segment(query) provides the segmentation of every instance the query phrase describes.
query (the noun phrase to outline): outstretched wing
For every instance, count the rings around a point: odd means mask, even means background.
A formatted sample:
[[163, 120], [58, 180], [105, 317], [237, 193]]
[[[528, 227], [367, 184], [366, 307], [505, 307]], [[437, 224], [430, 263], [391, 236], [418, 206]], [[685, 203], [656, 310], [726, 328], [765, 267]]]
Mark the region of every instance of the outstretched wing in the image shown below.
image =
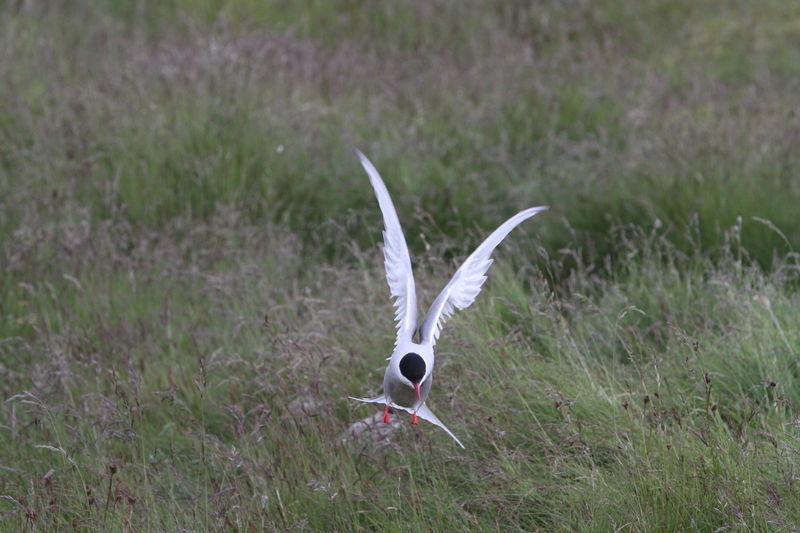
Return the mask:
[[486, 274], [493, 261], [490, 256], [494, 250], [505, 237], [518, 225], [525, 220], [547, 209], [547, 205], [527, 209], [513, 216], [499, 227], [468, 257], [433, 303], [421, 326], [421, 342], [435, 345], [445, 321], [456, 309], [463, 309], [472, 304], [486, 279]]
[[381, 209], [385, 227], [383, 234], [384, 240], [384, 252], [386, 275], [396, 310], [397, 331], [396, 344], [402, 339], [411, 340], [417, 327], [417, 305], [414, 281], [408, 249], [394, 206], [387, 190], [378, 172], [369, 160], [361, 152], [356, 151], [361, 163], [368, 175]]

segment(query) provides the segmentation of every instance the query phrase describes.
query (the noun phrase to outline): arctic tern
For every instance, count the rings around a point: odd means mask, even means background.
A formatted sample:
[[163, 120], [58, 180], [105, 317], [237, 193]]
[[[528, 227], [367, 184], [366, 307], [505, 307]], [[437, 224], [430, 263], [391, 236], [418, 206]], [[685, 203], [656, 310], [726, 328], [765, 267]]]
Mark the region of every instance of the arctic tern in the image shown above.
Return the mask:
[[[431, 388], [434, 363], [434, 346], [446, 319], [457, 309], [463, 309], [472, 304], [486, 279], [486, 274], [493, 261], [490, 256], [503, 239], [520, 223], [547, 209], [547, 206], [533, 207], [519, 212], [501, 225], [467, 258], [435, 300], [418, 329], [415, 286], [409, 253], [394, 205], [380, 175], [370, 161], [361, 152], [355, 151], [369, 178], [381, 210], [385, 227], [384, 236], [384, 257], [387, 280], [396, 310], [397, 331], [394, 349], [385, 372], [382, 395], [374, 398], [351, 398], [358, 401], [385, 405], [383, 422], [388, 423], [390, 408], [405, 410], [412, 414], [412, 424], [418, 424], [418, 417], [439, 426], [463, 448], [463, 444], [433, 413], [425, 404]], [[414, 336], [419, 331], [419, 343], [414, 342]]]

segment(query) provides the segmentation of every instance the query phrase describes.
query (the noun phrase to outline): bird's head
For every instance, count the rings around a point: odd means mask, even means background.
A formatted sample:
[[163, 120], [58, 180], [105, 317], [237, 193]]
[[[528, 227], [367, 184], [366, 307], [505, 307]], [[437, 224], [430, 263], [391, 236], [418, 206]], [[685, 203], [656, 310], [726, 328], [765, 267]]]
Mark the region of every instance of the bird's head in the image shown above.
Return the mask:
[[417, 353], [410, 352], [403, 356], [399, 363], [400, 373], [416, 391], [418, 396], [418, 400], [421, 400], [420, 386], [426, 374], [427, 369], [424, 359]]

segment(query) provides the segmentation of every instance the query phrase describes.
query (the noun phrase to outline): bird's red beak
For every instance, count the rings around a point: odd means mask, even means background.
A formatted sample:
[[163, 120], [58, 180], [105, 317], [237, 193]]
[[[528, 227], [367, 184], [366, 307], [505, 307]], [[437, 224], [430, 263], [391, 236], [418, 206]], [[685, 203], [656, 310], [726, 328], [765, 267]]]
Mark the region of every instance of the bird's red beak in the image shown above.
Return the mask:
[[420, 383], [415, 383], [413, 384], [418, 396], [418, 400], [421, 401]]

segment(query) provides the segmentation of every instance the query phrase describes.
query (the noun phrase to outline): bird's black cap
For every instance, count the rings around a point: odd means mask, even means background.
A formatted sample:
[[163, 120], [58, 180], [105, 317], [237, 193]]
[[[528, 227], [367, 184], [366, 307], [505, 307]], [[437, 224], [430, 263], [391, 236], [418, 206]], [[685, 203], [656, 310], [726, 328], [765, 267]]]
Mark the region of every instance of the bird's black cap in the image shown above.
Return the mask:
[[403, 356], [399, 364], [401, 374], [414, 384], [417, 384], [424, 378], [426, 370], [426, 365], [422, 357], [415, 353], [411, 352]]

